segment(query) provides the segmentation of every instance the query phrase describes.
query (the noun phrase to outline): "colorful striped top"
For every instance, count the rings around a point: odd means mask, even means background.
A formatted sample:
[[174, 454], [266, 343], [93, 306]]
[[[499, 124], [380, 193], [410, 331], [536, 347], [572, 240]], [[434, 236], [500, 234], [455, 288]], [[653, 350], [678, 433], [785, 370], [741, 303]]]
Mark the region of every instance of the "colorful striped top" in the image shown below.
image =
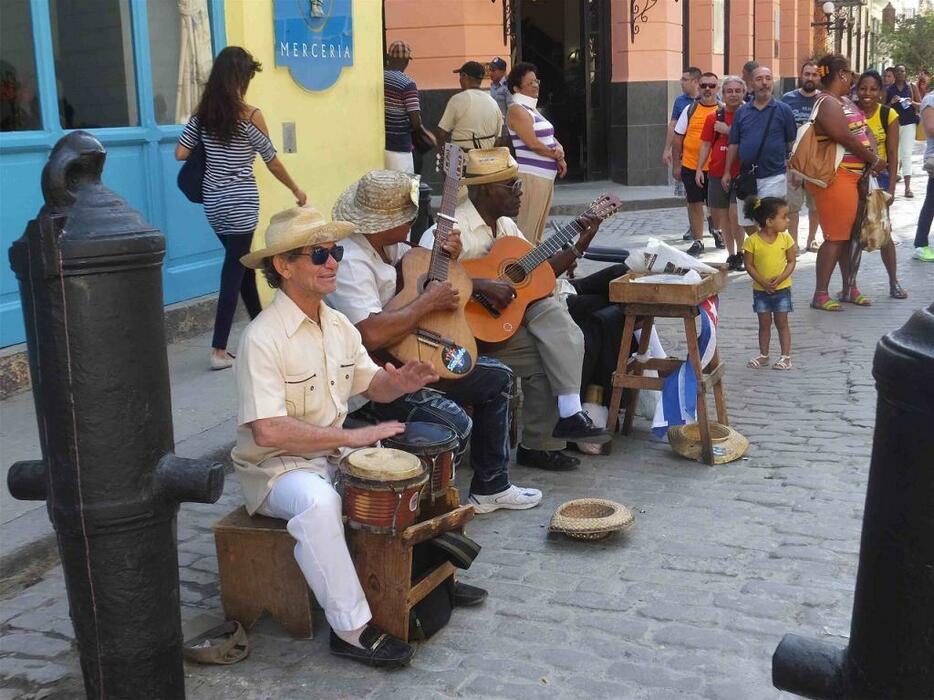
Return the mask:
[[[864, 113], [848, 98], [843, 98], [841, 106], [850, 132], [857, 137], [862, 144], [869, 148], [871, 144], [868, 134], [868, 129]], [[856, 156], [846, 149], [840, 167], [856, 172], [862, 172], [867, 163], [860, 157]]]
[[[536, 153], [524, 143], [517, 133], [510, 128], [509, 132], [516, 155], [519, 172], [530, 174], [547, 179], [554, 180], [557, 174], [557, 161]], [[533, 126], [536, 138], [548, 147], [554, 149], [557, 143], [554, 134], [554, 126], [536, 110], [514, 101], [528, 111], [533, 120]]]

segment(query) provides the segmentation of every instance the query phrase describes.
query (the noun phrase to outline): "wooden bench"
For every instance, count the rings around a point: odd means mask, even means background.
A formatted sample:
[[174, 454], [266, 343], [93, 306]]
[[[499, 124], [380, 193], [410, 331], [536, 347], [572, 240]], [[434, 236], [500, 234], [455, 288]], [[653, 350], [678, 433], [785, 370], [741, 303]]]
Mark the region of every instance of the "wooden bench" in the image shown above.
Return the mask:
[[213, 526], [217, 553], [222, 605], [226, 619], [238, 621], [249, 630], [266, 610], [291, 636], [297, 638], [309, 638], [313, 637], [312, 622], [313, 595], [294, 557], [295, 541], [286, 529], [286, 521], [259, 515], [249, 516], [244, 507], [239, 507]]

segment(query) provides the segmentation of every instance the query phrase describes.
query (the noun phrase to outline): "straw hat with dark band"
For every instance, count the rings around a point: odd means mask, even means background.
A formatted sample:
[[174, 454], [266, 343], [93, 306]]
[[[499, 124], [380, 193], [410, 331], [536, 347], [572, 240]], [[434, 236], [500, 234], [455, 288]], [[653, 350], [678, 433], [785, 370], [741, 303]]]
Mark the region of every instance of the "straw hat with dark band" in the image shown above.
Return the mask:
[[337, 201], [332, 210], [332, 219], [351, 222], [358, 233], [371, 234], [389, 230], [406, 223], [410, 223], [416, 218], [418, 211], [419, 178], [401, 172], [389, 170], [376, 170], [368, 173], [345, 190]]
[[[743, 456], [748, 449], [749, 443], [745, 437], [730, 427], [710, 421], [709, 426], [711, 438], [714, 464], [721, 464], [731, 462]], [[702, 461], [702, 448], [699, 430], [697, 423], [670, 427], [667, 435], [671, 447], [676, 453], [693, 460]]]
[[460, 184], [469, 186], [501, 182], [513, 179], [518, 175], [518, 165], [505, 146], [486, 149], [474, 149], [467, 152], [467, 159], [465, 173]]
[[350, 235], [354, 230], [354, 225], [345, 221], [326, 221], [322, 214], [312, 206], [307, 205], [300, 207], [295, 207], [280, 212], [272, 216], [265, 234], [265, 247], [243, 256], [240, 260], [245, 267], [256, 269], [262, 266], [263, 259], [293, 250], [328, 242], [336, 242]]

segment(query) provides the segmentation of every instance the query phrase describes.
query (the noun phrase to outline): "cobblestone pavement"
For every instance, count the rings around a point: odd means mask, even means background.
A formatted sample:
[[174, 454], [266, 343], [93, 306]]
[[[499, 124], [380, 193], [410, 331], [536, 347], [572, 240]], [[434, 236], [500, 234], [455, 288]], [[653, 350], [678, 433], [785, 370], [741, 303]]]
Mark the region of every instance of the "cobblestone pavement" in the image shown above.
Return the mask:
[[[746, 370], [745, 361], [757, 351], [748, 277], [734, 273], [721, 304], [720, 348], [728, 367], [725, 383], [731, 421], [751, 442], [746, 459], [712, 468], [682, 459], [650, 436], [646, 420], [637, 419], [633, 436], [617, 438], [613, 456], [586, 458], [578, 472], [551, 474], [514, 466], [513, 480], [542, 488], [546, 496], [540, 508], [479, 516], [468, 530], [485, 548], [463, 580], [489, 588], [489, 599], [481, 608], [455, 611], [449, 626], [419, 650], [410, 669], [385, 674], [328, 655], [326, 627], [319, 613], [315, 640], [293, 641], [272, 621], [265, 619], [251, 631], [252, 653], [247, 661], [231, 667], [186, 667], [188, 697], [199, 699], [332, 697], [733, 698], [745, 700], [782, 697], [770, 683], [770, 656], [784, 633], [795, 632], [845, 644], [848, 633], [876, 396], [870, 367], [876, 341], [934, 298], [934, 267], [910, 260], [910, 241], [921, 200], [894, 204], [901, 281], [912, 297], [905, 302], [890, 299], [879, 255], [865, 255], [860, 280], [875, 306], [832, 314], [813, 311], [806, 306], [813, 288], [813, 254], [804, 256], [795, 275], [793, 324], [794, 371]], [[75, 697], [81, 691], [60, 567], [0, 607], [0, 700], [18, 697]], [[219, 504], [183, 506], [178, 526], [182, 613], [188, 631], [221, 617], [211, 524], [239, 503], [239, 488], [232, 477]], [[625, 503], [636, 512], [636, 525], [628, 534], [597, 543], [582, 543], [547, 535], [550, 514], [563, 500], [599, 495]], [[674, 241], [685, 227], [683, 210], [623, 214], [607, 224], [599, 242], [632, 246], [652, 233]], [[683, 354], [673, 325], [662, 324], [663, 340], [669, 353]], [[466, 468], [457, 481], [466, 487]]]

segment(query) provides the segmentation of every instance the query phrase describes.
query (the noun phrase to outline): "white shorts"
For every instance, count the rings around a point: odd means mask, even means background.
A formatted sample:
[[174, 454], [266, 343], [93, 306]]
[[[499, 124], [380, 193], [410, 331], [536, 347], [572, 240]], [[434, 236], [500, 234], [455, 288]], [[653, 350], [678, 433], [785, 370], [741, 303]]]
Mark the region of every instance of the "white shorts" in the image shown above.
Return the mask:
[[795, 213], [800, 211], [806, 203], [808, 211], [816, 213], [816, 208], [813, 197], [810, 192], [804, 186], [804, 180], [799, 178], [801, 182], [796, 186], [791, 183], [791, 172], [786, 173], [787, 185], [787, 193], [786, 197], [790, 212]]
[[394, 170], [409, 174], [414, 174], [414, 164], [413, 157], [411, 152], [400, 152], [384, 150], [384, 161], [386, 170]]
[[[787, 191], [786, 174], [782, 173], [777, 175], [756, 179], [758, 192], [755, 196], [760, 198], [769, 197], [778, 197], [785, 198]], [[744, 214], [744, 208], [745, 200], [738, 201], [738, 223], [742, 226], [758, 226], [757, 222], [746, 218]]]

